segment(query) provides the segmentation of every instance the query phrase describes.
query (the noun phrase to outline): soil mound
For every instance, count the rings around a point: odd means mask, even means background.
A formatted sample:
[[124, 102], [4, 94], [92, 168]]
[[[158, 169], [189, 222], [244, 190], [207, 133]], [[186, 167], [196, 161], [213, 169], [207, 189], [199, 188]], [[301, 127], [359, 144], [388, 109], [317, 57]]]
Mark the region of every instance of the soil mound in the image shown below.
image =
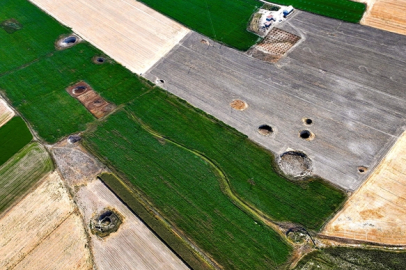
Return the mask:
[[248, 106], [249, 105], [245, 102], [241, 100], [233, 100], [230, 104], [230, 105], [233, 109], [242, 111], [246, 109]]

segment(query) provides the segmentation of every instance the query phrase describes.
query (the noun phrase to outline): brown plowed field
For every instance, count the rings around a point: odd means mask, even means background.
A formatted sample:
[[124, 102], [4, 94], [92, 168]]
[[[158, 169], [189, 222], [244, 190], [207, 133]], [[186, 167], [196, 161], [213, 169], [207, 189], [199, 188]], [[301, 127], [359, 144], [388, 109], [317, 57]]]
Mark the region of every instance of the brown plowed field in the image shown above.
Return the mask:
[[392, 32], [401, 34], [406, 35], [406, 0], [369, 0], [365, 1], [358, 1], [367, 3], [367, 10], [364, 15], [361, 21], [361, 24]]
[[96, 118], [100, 118], [106, 115], [112, 111], [116, 107], [106, 101], [90, 87], [91, 86], [84, 82], [79, 82], [71, 86], [66, 89], [69, 94], [73, 97], [79, 100]]
[[102, 239], [92, 234], [91, 239], [95, 264], [98, 269], [127, 269], [148, 270], [152, 269], [157, 270], [177, 270], [188, 269], [188, 267], [166, 246], [145, 225], [98, 179], [80, 188], [76, 195], [76, 201], [87, 225], [95, 213], [99, 213], [104, 209], [108, 208], [118, 212], [123, 218], [123, 222], [120, 226], [117, 231]]
[[0, 127], [7, 123], [14, 115], [14, 111], [10, 109], [6, 102], [1, 98], [0, 99]]
[[366, 181], [357, 192], [355, 192], [345, 205], [342, 211], [335, 216], [327, 225], [321, 234], [325, 235], [393, 245], [406, 245], [406, 137], [406, 133], [405, 131], [392, 148]]
[[71, 28], [76, 33], [95, 46], [112, 58], [137, 74], [144, 73], [173, 48], [190, 30], [141, 3], [134, 0], [114, 0], [110, 1], [102, 0], [61, 0], [57, 1], [43, 0], [30, 0], [35, 4], [65, 25]]
[[28, 195], [8, 212], [5, 216], [0, 219], [0, 269], [92, 269], [90, 252], [87, 246], [87, 240], [84, 229], [79, 216], [74, 211], [74, 205], [67, 192], [58, 174], [55, 172], [46, 177], [41, 185]]

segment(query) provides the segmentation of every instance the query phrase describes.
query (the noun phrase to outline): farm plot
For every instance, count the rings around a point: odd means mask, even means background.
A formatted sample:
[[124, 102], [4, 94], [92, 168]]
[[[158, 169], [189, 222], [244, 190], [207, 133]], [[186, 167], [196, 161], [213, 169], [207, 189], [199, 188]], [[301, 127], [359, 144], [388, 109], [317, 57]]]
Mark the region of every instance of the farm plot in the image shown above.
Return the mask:
[[5, 101], [1, 98], [0, 99], [0, 127], [7, 123], [14, 115], [14, 111], [10, 109], [10, 108]]
[[41, 185], [28, 195], [8, 212], [5, 216], [0, 219], [0, 268], [5, 269], [25, 269], [28, 267], [31, 269], [91, 269], [92, 267], [86, 236], [80, 217], [75, 212], [74, 205], [65, 188], [61, 179], [58, 174], [55, 172], [46, 177]]
[[76, 201], [82, 214], [86, 224], [90, 224], [91, 219], [98, 214], [106, 211], [115, 211], [123, 221], [119, 226], [117, 231], [112, 233], [108, 236], [101, 238], [90, 233], [95, 265], [99, 269], [135, 269], [139, 270], [154, 269], [174, 269], [179, 270], [188, 268], [182, 261], [151, 232], [149, 228], [126, 207], [100, 180], [95, 180], [79, 188], [75, 196]]
[[[12, 70], [21, 68], [31, 62], [41, 59], [55, 50], [54, 43], [58, 36], [68, 33], [70, 30], [57, 23], [53, 18], [45, 14], [37, 7], [26, 0], [3, 0], [1, 4], [0, 17], [0, 39], [3, 43], [0, 47], [0, 76]], [[43, 29], [48, 29], [44, 33]]]
[[[139, 74], [145, 72], [174, 47], [190, 30], [171, 20], [161, 14], [134, 0], [120, 0], [114, 1], [92, 0], [61, 0], [57, 2], [45, 0], [33, 0], [31, 1], [64, 24], [70, 27], [78, 34], [111, 57], [135, 73]], [[83, 18], [86, 18], [85, 23]]]
[[0, 165], [4, 164], [5, 162], [20, 150], [31, 141], [33, 137], [24, 121], [21, 117], [14, 117], [4, 125], [5, 126], [0, 127], [0, 153], [1, 151], [0, 160]]
[[133, 113], [153, 129], [167, 137], [187, 147], [198, 151], [214, 161], [226, 174], [234, 191], [247, 202], [277, 220], [284, 221], [289, 221], [301, 224], [309, 229], [319, 229], [323, 223], [337, 208], [346, 197], [343, 193], [324, 182], [315, 179], [311, 181], [291, 182], [280, 176], [272, 165], [274, 158], [272, 154], [251, 142], [246, 136], [232, 129], [224, 124], [205, 115], [201, 112], [175, 97], [156, 90], [135, 100], [130, 107]]
[[0, 167], [0, 214], [21, 197], [47, 173], [53, 170], [53, 164], [46, 150], [38, 143], [33, 143], [28, 145], [19, 152], [13, 156], [10, 160]]
[[[127, 179], [150, 200], [162, 215], [169, 220], [220, 265], [228, 269], [266, 269], [273, 268], [284, 263], [289, 255], [291, 247], [275, 232], [237, 207], [222, 193], [217, 175], [206, 161], [185, 149], [170, 143], [157, 139], [145, 130], [124, 110], [111, 115], [95, 131], [85, 134], [84, 141], [87, 148], [95, 152], [100, 159]], [[182, 104], [176, 103], [171, 109], [175, 109]], [[176, 122], [170, 125], [176, 126]]]
[[406, 0], [368, 0], [366, 1], [358, 1], [367, 3], [367, 10], [364, 15], [360, 23], [366, 25], [380, 29], [406, 35]]
[[327, 225], [322, 232], [322, 234], [338, 237], [377, 243], [393, 245], [406, 245], [406, 231], [404, 225], [406, 221], [405, 213], [406, 181], [406, 133], [405, 131], [392, 148], [387, 155], [375, 169], [360, 189], [358, 189], [346, 203], [343, 208]]

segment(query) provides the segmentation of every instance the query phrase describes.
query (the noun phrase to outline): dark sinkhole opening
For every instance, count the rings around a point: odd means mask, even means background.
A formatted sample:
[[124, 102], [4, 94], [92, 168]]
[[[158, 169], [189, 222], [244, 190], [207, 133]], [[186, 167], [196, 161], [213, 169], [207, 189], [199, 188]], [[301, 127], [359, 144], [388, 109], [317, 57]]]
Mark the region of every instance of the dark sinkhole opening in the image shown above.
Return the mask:
[[63, 43], [68, 44], [73, 44], [77, 41], [77, 37], [73, 36], [70, 36], [66, 38], [63, 40]]
[[263, 125], [262, 125], [258, 127], [258, 131], [261, 135], [266, 136], [272, 135], [273, 131], [272, 127], [266, 124], [265, 124]]

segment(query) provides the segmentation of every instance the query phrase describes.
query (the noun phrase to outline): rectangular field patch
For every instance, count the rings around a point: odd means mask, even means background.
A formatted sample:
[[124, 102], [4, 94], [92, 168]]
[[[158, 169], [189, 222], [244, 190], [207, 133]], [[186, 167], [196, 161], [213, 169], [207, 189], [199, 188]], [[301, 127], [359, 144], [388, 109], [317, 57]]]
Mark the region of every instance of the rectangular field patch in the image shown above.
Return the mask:
[[300, 40], [300, 37], [288, 32], [281, 29], [275, 27], [270, 31], [263, 41], [251, 48], [247, 53], [255, 58], [268, 62], [272, 63], [276, 63], [280, 59]]
[[0, 127], [7, 123], [14, 115], [15, 114], [14, 112], [7, 104], [4, 100], [0, 98]]
[[97, 118], [100, 118], [110, 113], [115, 107], [114, 105], [107, 102], [85, 82], [81, 81], [67, 88], [66, 91], [73, 97], [80, 101], [86, 108], [89, 111]]

